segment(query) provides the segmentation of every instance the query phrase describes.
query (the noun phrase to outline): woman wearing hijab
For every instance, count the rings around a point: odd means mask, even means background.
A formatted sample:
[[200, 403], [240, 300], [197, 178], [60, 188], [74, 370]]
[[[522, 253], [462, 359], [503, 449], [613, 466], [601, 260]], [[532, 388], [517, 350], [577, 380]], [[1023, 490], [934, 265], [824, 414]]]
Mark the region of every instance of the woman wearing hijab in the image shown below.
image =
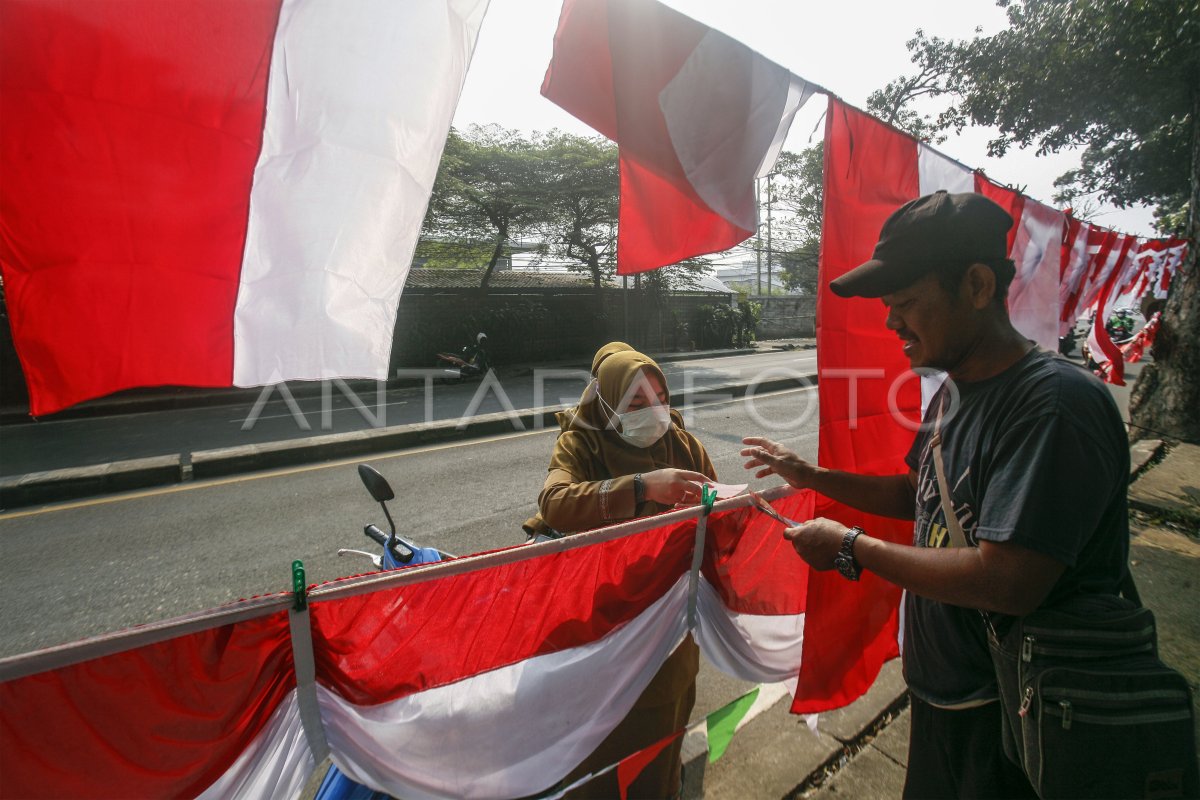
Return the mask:
[[[593, 379], [575, 408], [558, 414], [561, 429], [539, 499], [540, 515], [526, 523], [527, 530], [538, 531], [548, 526], [563, 534], [584, 531], [672, 509], [676, 504], [700, 502], [702, 484], [716, 480], [715, 470], [702, 443], [684, 429], [683, 417], [671, 409], [665, 377], [655, 362], [624, 343], [614, 342], [598, 350], [592, 366]], [[695, 682], [700, 652], [690, 634], [666, 661], [620, 724], [565, 780], [565, 784], [641, 750], [686, 726], [695, 700]], [[642, 771], [630, 788], [629, 797], [674, 798], [680, 791], [681, 736]], [[615, 770], [572, 791], [571, 798], [619, 796]]]

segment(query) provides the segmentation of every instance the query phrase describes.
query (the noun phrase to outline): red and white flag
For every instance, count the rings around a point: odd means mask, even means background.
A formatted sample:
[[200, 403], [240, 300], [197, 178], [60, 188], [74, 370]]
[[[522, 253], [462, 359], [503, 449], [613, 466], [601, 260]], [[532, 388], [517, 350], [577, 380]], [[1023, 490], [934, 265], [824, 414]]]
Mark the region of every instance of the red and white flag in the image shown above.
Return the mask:
[[445, 140], [488, 0], [362, 0], [250, 0], [234, 4], [212, 0], [46, 0], [34, 3], [3, 0], [0, 30], [0, 113], [5, 123], [0, 148], [0, 263], [15, 342], [37, 416], [128, 387], [169, 384], [215, 387], [337, 377], [386, 378], [397, 307]]
[[[984, 193], [1015, 217], [1008, 248], [1018, 271], [1010, 290], [1010, 314], [1017, 328], [1046, 347], [1056, 347], [1058, 323], [1058, 285], [1064, 215], [1005, 188], [863, 112], [831, 98], [825, 134], [825, 196], [818, 303], [818, 347], [820, 428], [819, 461], [823, 466], [868, 474], [895, 474], [905, 471], [904, 460], [924, 407], [941, 378], [913, 376], [893, 333], [883, 325], [883, 310], [878, 299], [836, 297], [829, 289], [829, 282], [869, 259], [885, 219], [903, 203], [938, 190]], [[804, 657], [793, 711], [812, 712], [845, 705], [867, 691], [885, 660], [897, 655], [899, 588], [868, 574], [852, 585], [833, 573], [814, 573], [809, 579]], [[911, 524], [872, 516], [820, 498], [815, 513], [862, 526], [873, 534], [896, 542], [911, 543]], [[808, 671], [819, 658], [822, 671]]]
[[620, 275], [647, 271], [695, 256], [725, 250], [754, 234], [758, 221], [754, 179], [770, 172], [795, 114], [816, 88], [729, 37], [653, 0], [565, 0], [541, 94], [619, 144], [620, 200], [617, 266]]
[[[743, 497], [708, 517], [700, 567], [691, 571], [698, 530], [694, 510], [571, 537], [536, 547], [517, 547], [437, 565], [335, 582], [310, 590], [307, 612], [288, 611], [290, 596], [268, 597], [97, 640], [0, 661], [0, 797], [67, 797], [103, 793], [121, 797], [183, 796], [221, 798], [296, 797], [325, 755], [356, 782], [405, 798], [509, 798], [542, 792], [562, 779], [612, 731], [691, 627], [705, 657], [736, 678], [771, 683], [793, 679], [802, 664], [808, 568], [782, 536], [778, 522], [747, 507]], [[795, 520], [814, 516], [811, 492], [774, 491], [776, 509]], [[825, 669], [817, 656], [810, 671]]]

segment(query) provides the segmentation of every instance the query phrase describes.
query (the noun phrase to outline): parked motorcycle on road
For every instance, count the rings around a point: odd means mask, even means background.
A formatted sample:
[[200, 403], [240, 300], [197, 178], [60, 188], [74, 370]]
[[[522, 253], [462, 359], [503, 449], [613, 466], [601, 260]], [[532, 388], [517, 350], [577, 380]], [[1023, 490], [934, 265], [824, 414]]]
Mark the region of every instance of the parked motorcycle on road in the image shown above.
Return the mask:
[[443, 352], [437, 353], [438, 365], [443, 371], [443, 379], [447, 382], [455, 383], [468, 378], [480, 377], [486, 374], [491, 368], [490, 360], [486, 349], [487, 341], [487, 335], [482, 332], [477, 335], [475, 343], [464, 347], [461, 356]]

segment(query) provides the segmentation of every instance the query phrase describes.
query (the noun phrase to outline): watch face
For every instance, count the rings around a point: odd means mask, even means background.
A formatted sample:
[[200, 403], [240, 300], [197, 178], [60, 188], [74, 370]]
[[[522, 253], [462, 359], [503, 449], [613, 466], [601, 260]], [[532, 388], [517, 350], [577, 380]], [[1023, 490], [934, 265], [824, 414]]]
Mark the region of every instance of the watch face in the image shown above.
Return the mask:
[[840, 554], [834, 557], [834, 564], [839, 573], [848, 579], [853, 580], [858, 580], [858, 573], [855, 567], [853, 560], [845, 555]]

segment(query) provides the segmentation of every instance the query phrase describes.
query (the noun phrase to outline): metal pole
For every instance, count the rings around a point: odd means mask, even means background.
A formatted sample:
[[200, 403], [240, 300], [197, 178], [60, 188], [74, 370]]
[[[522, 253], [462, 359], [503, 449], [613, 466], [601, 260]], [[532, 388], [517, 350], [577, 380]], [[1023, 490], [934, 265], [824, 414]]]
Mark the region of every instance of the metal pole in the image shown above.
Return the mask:
[[[756, 259], [757, 263], [756, 278], [756, 295], [762, 296], [762, 245], [761, 224], [756, 226]], [[755, 182], [756, 202], [756, 210], [761, 208], [760, 187], [760, 182], [757, 178]]]
[[773, 259], [772, 246], [772, 204], [773, 198], [772, 181], [773, 173], [767, 174], [767, 209], [768, 213], [767, 218], [767, 296], [771, 296], [772, 286], [772, 263]]
[[629, 336], [629, 296], [628, 275], [622, 275], [623, 290], [622, 294], [623, 298], [623, 340], [628, 342]]

